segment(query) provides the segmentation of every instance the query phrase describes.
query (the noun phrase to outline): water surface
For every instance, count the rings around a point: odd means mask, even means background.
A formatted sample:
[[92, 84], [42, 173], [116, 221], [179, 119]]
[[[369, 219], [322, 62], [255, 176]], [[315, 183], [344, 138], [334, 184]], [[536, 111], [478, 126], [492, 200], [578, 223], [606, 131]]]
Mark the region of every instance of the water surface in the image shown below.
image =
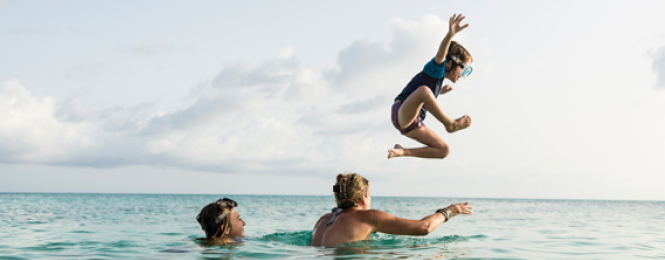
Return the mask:
[[[469, 201], [474, 207], [474, 216], [459, 216], [444, 224], [428, 236], [420, 237], [375, 234], [370, 241], [353, 242], [335, 249], [308, 247], [312, 227], [320, 215], [329, 211], [334, 205], [332, 197], [314, 196], [192, 195], [112, 194], [54, 194], [0, 193], [0, 259], [245, 259], [431, 259], [435, 258], [466, 259], [665, 259], [665, 202], [631, 201], [533, 200], [442, 198], [415, 198], [373, 197], [372, 208], [380, 209], [401, 217], [419, 219], [441, 207], [458, 202]], [[211, 247], [202, 245], [195, 240], [204, 236], [195, 218], [201, 207], [222, 197], [230, 197], [240, 202], [239, 211], [247, 224], [245, 230], [248, 240], [236, 245]]]

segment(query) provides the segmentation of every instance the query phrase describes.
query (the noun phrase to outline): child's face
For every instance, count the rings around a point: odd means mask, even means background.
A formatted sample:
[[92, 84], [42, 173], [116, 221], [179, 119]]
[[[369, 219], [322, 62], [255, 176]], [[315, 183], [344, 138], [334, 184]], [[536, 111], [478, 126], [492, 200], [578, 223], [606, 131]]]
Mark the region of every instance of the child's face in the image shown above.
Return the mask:
[[455, 69], [451, 70], [451, 72], [449, 78], [453, 83], [456, 83], [459, 79], [461, 76], [462, 71], [463, 73], [463, 69], [459, 66], [455, 66]]
[[452, 69], [450, 74], [448, 78], [454, 83], [455, 83], [460, 79], [462, 74], [464, 70], [460, 66], [456, 66], [455, 69]]

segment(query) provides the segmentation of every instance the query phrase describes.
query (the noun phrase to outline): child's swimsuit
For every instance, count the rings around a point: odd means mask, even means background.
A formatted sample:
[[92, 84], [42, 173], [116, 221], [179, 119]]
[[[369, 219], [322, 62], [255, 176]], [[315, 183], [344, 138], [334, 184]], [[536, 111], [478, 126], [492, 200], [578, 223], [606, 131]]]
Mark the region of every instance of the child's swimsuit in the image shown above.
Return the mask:
[[398, 121], [398, 112], [403, 102], [401, 101], [397, 101], [393, 104], [392, 109], [391, 117], [393, 125], [393, 126], [403, 134], [403, 135], [407, 133], [412, 130], [419, 128], [425, 125], [422, 121], [422, 117], [417, 117], [412, 124], [411, 124], [405, 128], [401, 127]]
[[394, 126], [398, 130], [403, 134], [405, 134], [412, 130], [419, 128], [425, 125], [423, 122], [427, 111], [424, 105], [422, 107], [419, 113], [419, 115], [413, 123], [405, 128], [401, 128], [398, 120], [397, 113], [403, 102], [406, 98], [418, 88], [424, 85], [431, 89], [436, 99], [437, 98], [445, 76], [444, 63], [440, 65], [436, 64], [434, 58], [426, 64], [421, 72], [415, 75], [399, 95], [395, 98], [395, 102], [392, 107], [391, 119]]

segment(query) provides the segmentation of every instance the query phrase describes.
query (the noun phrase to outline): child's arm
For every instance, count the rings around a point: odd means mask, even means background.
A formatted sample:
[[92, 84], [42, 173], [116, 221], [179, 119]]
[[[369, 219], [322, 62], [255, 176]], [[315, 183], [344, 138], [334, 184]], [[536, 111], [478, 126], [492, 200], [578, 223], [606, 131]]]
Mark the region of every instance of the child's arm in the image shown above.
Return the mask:
[[464, 25], [460, 25], [461, 21], [466, 17], [461, 14], [454, 14], [449, 20], [449, 31], [446, 35], [442, 41], [435, 57], [435, 64], [442, 64], [444, 61], [449, 47], [451, 42], [454, 35], [469, 26], [468, 23]]

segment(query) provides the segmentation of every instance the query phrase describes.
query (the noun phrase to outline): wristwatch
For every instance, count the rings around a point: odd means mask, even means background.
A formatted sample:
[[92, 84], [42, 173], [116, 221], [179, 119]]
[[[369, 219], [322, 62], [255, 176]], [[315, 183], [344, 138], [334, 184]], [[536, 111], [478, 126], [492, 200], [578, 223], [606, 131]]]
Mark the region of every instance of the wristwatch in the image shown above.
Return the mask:
[[444, 222], [447, 222], [451, 217], [451, 213], [449, 209], [447, 208], [441, 208], [436, 211], [436, 213], [440, 213], [443, 214], [445, 219]]

